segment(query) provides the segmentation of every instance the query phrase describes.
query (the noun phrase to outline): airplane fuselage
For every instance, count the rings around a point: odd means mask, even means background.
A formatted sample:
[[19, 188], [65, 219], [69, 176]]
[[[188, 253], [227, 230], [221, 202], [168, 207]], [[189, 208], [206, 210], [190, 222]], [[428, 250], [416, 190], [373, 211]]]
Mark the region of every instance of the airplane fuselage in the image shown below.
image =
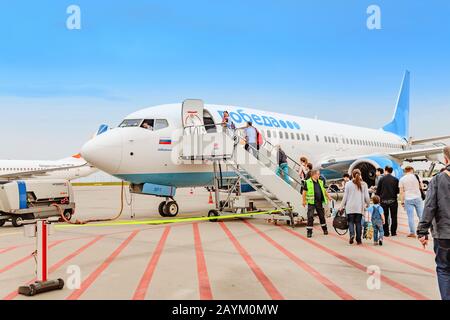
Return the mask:
[[[115, 128], [87, 143], [83, 149], [83, 156], [97, 167], [121, 179], [136, 183], [148, 183], [179, 187], [203, 186], [211, 184], [213, 177], [212, 164], [183, 164], [178, 161], [178, 156], [174, 150], [183, 134], [182, 104], [170, 104], [144, 109], [131, 114], [124, 119], [129, 122], [122, 127]], [[402, 150], [408, 143], [397, 135], [381, 130], [360, 127], [246, 108], [216, 105], [205, 105], [205, 122], [221, 123], [223, 111], [228, 111], [232, 122], [239, 128], [245, 126], [245, 121], [252, 121], [254, 126], [259, 130], [265, 139], [274, 145], [280, 145], [287, 155], [298, 161], [301, 156], [306, 156], [313, 165], [318, 166], [327, 162], [332, 163], [350, 155], [356, 158], [369, 155], [376, 160], [390, 153]], [[328, 178], [339, 179], [343, 172], [323, 168], [322, 173]], [[139, 126], [144, 120], [152, 120], [155, 124], [154, 130], [148, 130]], [[96, 152], [89, 152], [95, 148]]]

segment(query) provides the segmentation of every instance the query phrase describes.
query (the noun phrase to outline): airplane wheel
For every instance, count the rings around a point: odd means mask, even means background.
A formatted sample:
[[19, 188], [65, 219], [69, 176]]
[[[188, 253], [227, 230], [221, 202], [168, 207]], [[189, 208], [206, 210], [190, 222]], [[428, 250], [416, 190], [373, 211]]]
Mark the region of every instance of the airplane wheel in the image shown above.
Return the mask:
[[167, 217], [173, 217], [177, 216], [178, 212], [179, 212], [179, 208], [177, 202], [173, 201], [171, 201], [167, 203], [164, 208], [164, 212]]
[[[216, 210], [210, 210], [208, 213], [208, 217], [212, 217], [213, 216], [218, 217], [220, 215], [218, 211]], [[217, 219], [210, 219], [210, 222], [216, 222], [219, 220]]]
[[164, 202], [161, 202], [158, 208], [159, 214], [163, 217], [167, 217], [164, 211], [164, 209], [166, 204], [165, 200]]
[[12, 218], [12, 225], [15, 227], [19, 227], [23, 225], [23, 221], [24, 221], [23, 217], [15, 215]]
[[6, 220], [0, 220], [0, 227], [2, 227], [6, 222]]
[[69, 209], [65, 210], [63, 214], [66, 220], [69, 221], [71, 220], [73, 213], [72, 209]]

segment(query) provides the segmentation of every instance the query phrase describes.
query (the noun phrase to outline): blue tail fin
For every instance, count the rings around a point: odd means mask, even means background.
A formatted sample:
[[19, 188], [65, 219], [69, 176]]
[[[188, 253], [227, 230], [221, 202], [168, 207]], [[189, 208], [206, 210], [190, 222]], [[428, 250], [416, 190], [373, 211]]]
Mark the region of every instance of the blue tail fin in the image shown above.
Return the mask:
[[393, 133], [407, 140], [409, 139], [409, 121], [410, 107], [409, 103], [410, 87], [410, 71], [405, 71], [403, 80], [399, 94], [395, 111], [394, 116], [391, 122], [386, 125], [382, 128], [385, 131]]

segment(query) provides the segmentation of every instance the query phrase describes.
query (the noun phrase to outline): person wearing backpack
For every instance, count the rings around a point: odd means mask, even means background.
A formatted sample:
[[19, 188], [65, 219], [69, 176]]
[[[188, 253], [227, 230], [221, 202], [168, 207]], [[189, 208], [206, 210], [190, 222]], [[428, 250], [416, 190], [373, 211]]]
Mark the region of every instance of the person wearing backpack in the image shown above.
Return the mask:
[[444, 155], [446, 167], [444, 171], [435, 176], [430, 182], [427, 192], [424, 211], [420, 222], [417, 229], [417, 234], [421, 243], [425, 249], [429, 241], [428, 237], [430, 227], [432, 230], [432, 235], [434, 239], [434, 249], [436, 256], [436, 269], [439, 287], [442, 300], [450, 300], [450, 146], [444, 147]]
[[399, 183], [401, 204], [405, 209], [407, 214], [409, 227], [409, 231], [408, 237], [412, 238], [416, 238], [416, 231], [414, 217], [414, 210], [420, 221], [424, 208], [423, 201], [424, 199], [422, 198], [424, 194], [422, 184], [419, 177], [414, 174], [414, 170], [410, 165], [404, 169], [405, 175], [400, 179]]
[[375, 195], [372, 198], [373, 205], [369, 206], [367, 214], [366, 220], [370, 222], [373, 229], [373, 235], [374, 245], [378, 245], [382, 246], [383, 244], [384, 231], [383, 226], [385, 222], [385, 218], [383, 209], [380, 205], [380, 197]]

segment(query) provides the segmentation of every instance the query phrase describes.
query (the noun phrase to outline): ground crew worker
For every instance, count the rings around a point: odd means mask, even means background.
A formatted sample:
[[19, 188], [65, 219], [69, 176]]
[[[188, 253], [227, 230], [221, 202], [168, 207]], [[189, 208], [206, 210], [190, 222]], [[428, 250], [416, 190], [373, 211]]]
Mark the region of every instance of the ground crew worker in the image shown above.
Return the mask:
[[306, 180], [303, 192], [303, 205], [305, 208], [308, 204], [307, 217], [308, 220], [307, 225], [307, 237], [311, 238], [313, 233], [314, 215], [315, 211], [317, 211], [322, 229], [325, 235], [329, 234], [328, 233], [327, 226], [325, 216], [325, 212], [324, 207], [331, 198], [327, 191], [325, 190], [323, 181], [319, 179], [320, 177], [320, 170], [311, 170], [310, 173], [311, 177], [307, 180]]

